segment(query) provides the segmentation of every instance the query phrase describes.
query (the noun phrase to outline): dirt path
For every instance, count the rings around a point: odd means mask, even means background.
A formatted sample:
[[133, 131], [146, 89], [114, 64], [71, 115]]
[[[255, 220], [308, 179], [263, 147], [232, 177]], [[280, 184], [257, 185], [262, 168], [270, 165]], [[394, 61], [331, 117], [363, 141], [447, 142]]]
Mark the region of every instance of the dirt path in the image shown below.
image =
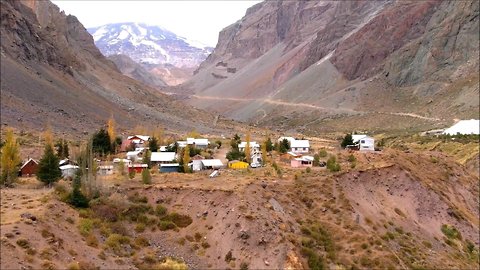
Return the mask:
[[[199, 99], [208, 100], [225, 100], [243, 102], [248, 102], [259, 101], [270, 104], [287, 106], [308, 108], [313, 109], [339, 112], [360, 114], [371, 113], [387, 114], [401, 116], [405, 116], [424, 120], [433, 121], [439, 121], [442, 119], [437, 118], [427, 117], [412, 113], [396, 112], [379, 112], [359, 111], [351, 109], [341, 108], [336, 108], [324, 107], [311, 104], [303, 103], [294, 103], [276, 100], [268, 99], [270, 98], [264, 99], [240, 98], [223, 97], [203, 96], [195, 95], [191, 95], [190, 97]], [[264, 110], [264, 114], [263, 118], [267, 115]]]

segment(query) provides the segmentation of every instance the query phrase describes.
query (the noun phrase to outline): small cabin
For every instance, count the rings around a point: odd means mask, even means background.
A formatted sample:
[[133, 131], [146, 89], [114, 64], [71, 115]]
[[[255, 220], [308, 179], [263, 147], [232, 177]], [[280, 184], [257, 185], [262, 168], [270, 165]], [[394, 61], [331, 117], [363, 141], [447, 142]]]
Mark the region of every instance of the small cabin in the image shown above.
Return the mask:
[[152, 152], [151, 154], [150, 161], [155, 164], [163, 164], [174, 163], [176, 158], [176, 153], [174, 152]]
[[79, 168], [80, 167], [75, 165], [69, 164], [58, 167], [61, 169], [62, 177], [65, 178], [72, 178], [74, 177], [76, 173]]
[[111, 175], [113, 174], [113, 170], [114, 166], [112, 165], [102, 165], [98, 167], [98, 169], [97, 174], [100, 175]]
[[303, 156], [299, 158], [295, 158], [291, 160], [291, 166], [292, 168], [307, 167], [313, 167], [313, 162], [314, 158], [311, 156]]
[[248, 163], [242, 161], [238, 161], [238, 160], [236, 161], [232, 161], [228, 163], [228, 167], [232, 169], [247, 169], [249, 165]]
[[375, 151], [374, 140], [374, 138], [367, 136], [362, 138], [361, 138], [358, 143], [359, 145], [359, 150], [362, 151]]
[[38, 162], [35, 160], [31, 158], [30, 158], [25, 162], [24, 162], [19, 171], [19, 176], [24, 177], [28, 177], [36, 174], [38, 170]]
[[160, 164], [159, 172], [160, 171], [162, 173], [167, 173], [178, 172], [180, 167], [179, 163], [174, 163], [172, 164]]
[[143, 173], [141, 172], [145, 169], [148, 169], [148, 165], [146, 164], [130, 164], [132, 165], [128, 165], [128, 171], [129, 173], [133, 171], [135, 171], [135, 173]]

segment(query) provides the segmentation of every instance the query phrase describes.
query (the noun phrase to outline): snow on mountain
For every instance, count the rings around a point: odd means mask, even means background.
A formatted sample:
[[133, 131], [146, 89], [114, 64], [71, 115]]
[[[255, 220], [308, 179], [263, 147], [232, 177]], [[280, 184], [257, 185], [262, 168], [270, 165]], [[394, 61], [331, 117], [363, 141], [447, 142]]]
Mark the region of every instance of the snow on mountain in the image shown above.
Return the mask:
[[122, 54], [126, 55], [138, 63], [154, 65], [163, 64], [170, 64], [179, 68], [196, 68], [214, 49], [199, 42], [189, 40], [163, 28], [158, 26], [154, 26], [141, 23], [115, 23], [87, 29], [92, 35], [96, 45], [104, 55], [109, 56], [111, 55]]

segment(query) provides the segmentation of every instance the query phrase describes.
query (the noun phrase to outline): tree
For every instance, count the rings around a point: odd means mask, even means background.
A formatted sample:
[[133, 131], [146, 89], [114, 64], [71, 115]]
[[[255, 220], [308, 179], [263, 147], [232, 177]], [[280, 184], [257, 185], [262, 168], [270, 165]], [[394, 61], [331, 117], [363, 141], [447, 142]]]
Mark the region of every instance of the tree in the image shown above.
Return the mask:
[[280, 153], [284, 153], [288, 152], [288, 151], [290, 148], [290, 143], [287, 139], [283, 139], [280, 143], [279, 145], [279, 149], [278, 149]]
[[93, 152], [98, 154], [103, 155], [111, 153], [112, 149], [112, 145], [110, 140], [110, 136], [107, 131], [104, 130], [106, 129], [101, 128], [98, 132], [93, 135], [92, 148]]
[[314, 155], [313, 166], [319, 166], [320, 164], [320, 155], [318, 154], [316, 154]]
[[245, 151], [245, 156], [247, 163], [251, 164], [251, 158], [250, 141], [250, 131], [248, 131], [246, 137], [246, 143], [244, 153]]
[[331, 157], [327, 160], [327, 164], [326, 165], [328, 170], [330, 170], [332, 172], [336, 172], [341, 170], [341, 168], [339, 162], [338, 164], [335, 156], [329, 156]]
[[112, 144], [114, 143], [116, 138], [115, 129], [115, 121], [113, 117], [113, 115], [111, 115], [111, 116], [107, 122], [107, 132], [109, 136], [110, 140], [110, 141]]
[[341, 147], [344, 148], [346, 148], [347, 145], [353, 145], [354, 143], [352, 138], [352, 134], [346, 134], [341, 143]]
[[239, 151], [238, 145], [240, 142], [240, 138], [236, 133], [235, 136], [231, 139], [230, 143], [231, 149], [228, 153], [227, 151], [226, 157], [229, 161], [236, 160], [244, 160], [245, 156], [245, 153]]
[[69, 157], [69, 149], [68, 144], [66, 140], [63, 139], [56, 142], [58, 143], [55, 144], [56, 152], [57, 156], [61, 159], [64, 159]]
[[142, 180], [143, 184], [151, 184], [151, 177], [150, 170], [148, 169], [144, 169], [142, 172]]
[[83, 208], [87, 208], [89, 205], [89, 200], [81, 191], [81, 179], [82, 173], [81, 175], [81, 170], [78, 170], [73, 180], [73, 189], [69, 196], [68, 201], [70, 204], [76, 207]]
[[120, 173], [120, 175], [123, 175], [121, 176], [125, 175], [125, 164], [123, 160], [123, 159], [118, 163], [118, 167], [117, 168]]
[[148, 149], [145, 153], [144, 158], [143, 156], [142, 162], [143, 164], [147, 164], [149, 169], [151, 166], [151, 151], [149, 150]]
[[176, 142], [172, 144], [171, 144], [166, 147], [166, 151], [169, 152], [177, 152], [178, 148], [178, 143]]
[[50, 143], [46, 143], [43, 156], [40, 160], [37, 174], [37, 178], [41, 181], [50, 186], [53, 183], [59, 180], [63, 176], [59, 168], [59, 159], [54, 153], [53, 148]]
[[190, 163], [190, 152], [188, 144], [184, 149], [183, 157], [182, 161], [183, 165], [183, 172], [185, 173], [190, 172], [189, 161]]
[[274, 145], [271, 140], [270, 137], [268, 137], [265, 143], [266, 145], [266, 151], [269, 152], [273, 151], [274, 149]]
[[48, 144], [52, 146], [53, 148], [53, 136], [50, 125], [47, 125], [46, 129], [43, 133], [43, 137], [46, 145], [47, 144]]
[[156, 137], [152, 136], [149, 141], [149, 150], [152, 152], [157, 152], [159, 148], [158, 143], [158, 141]]
[[21, 162], [19, 154], [19, 146], [12, 129], [8, 128], [6, 132], [6, 139], [4, 144], [1, 149], [1, 162], [0, 160], [1, 170], [0, 183], [6, 186], [11, 186], [15, 182], [18, 177], [18, 169]]
[[220, 149], [222, 145], [222, 141], [218, 140], [216, 141], [215, 142], [215, 143], [218, 149]]
[[267, 161], [267, 141], [263, 142], [265, 143], [262, 143], [261, 147], [262, 159], [262, 164], [265, 165]]

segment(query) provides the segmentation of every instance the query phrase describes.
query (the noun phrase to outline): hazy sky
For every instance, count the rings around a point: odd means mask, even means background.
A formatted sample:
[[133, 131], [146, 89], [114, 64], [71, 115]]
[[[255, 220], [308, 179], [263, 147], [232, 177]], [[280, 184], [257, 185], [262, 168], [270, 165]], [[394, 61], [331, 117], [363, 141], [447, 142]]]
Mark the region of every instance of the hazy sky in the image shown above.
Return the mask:
[[178, 0], [172, 1], [104, 1], [52, 0], [57, 6], [67, 14], [71, 14], [77, 17], [86, 28], [99, 26], [110, 23], [127, 22], [141, 22], [153, 25], [159, 25], [179, 35], [189, 39], [198, 41], [211, 46], [215, 46], [218, 40], [218, 33], [224, 28], [242, 18], [245, 14], [247, 8], [261, 1], [254, 0], [242, 1], [182, 1]]

